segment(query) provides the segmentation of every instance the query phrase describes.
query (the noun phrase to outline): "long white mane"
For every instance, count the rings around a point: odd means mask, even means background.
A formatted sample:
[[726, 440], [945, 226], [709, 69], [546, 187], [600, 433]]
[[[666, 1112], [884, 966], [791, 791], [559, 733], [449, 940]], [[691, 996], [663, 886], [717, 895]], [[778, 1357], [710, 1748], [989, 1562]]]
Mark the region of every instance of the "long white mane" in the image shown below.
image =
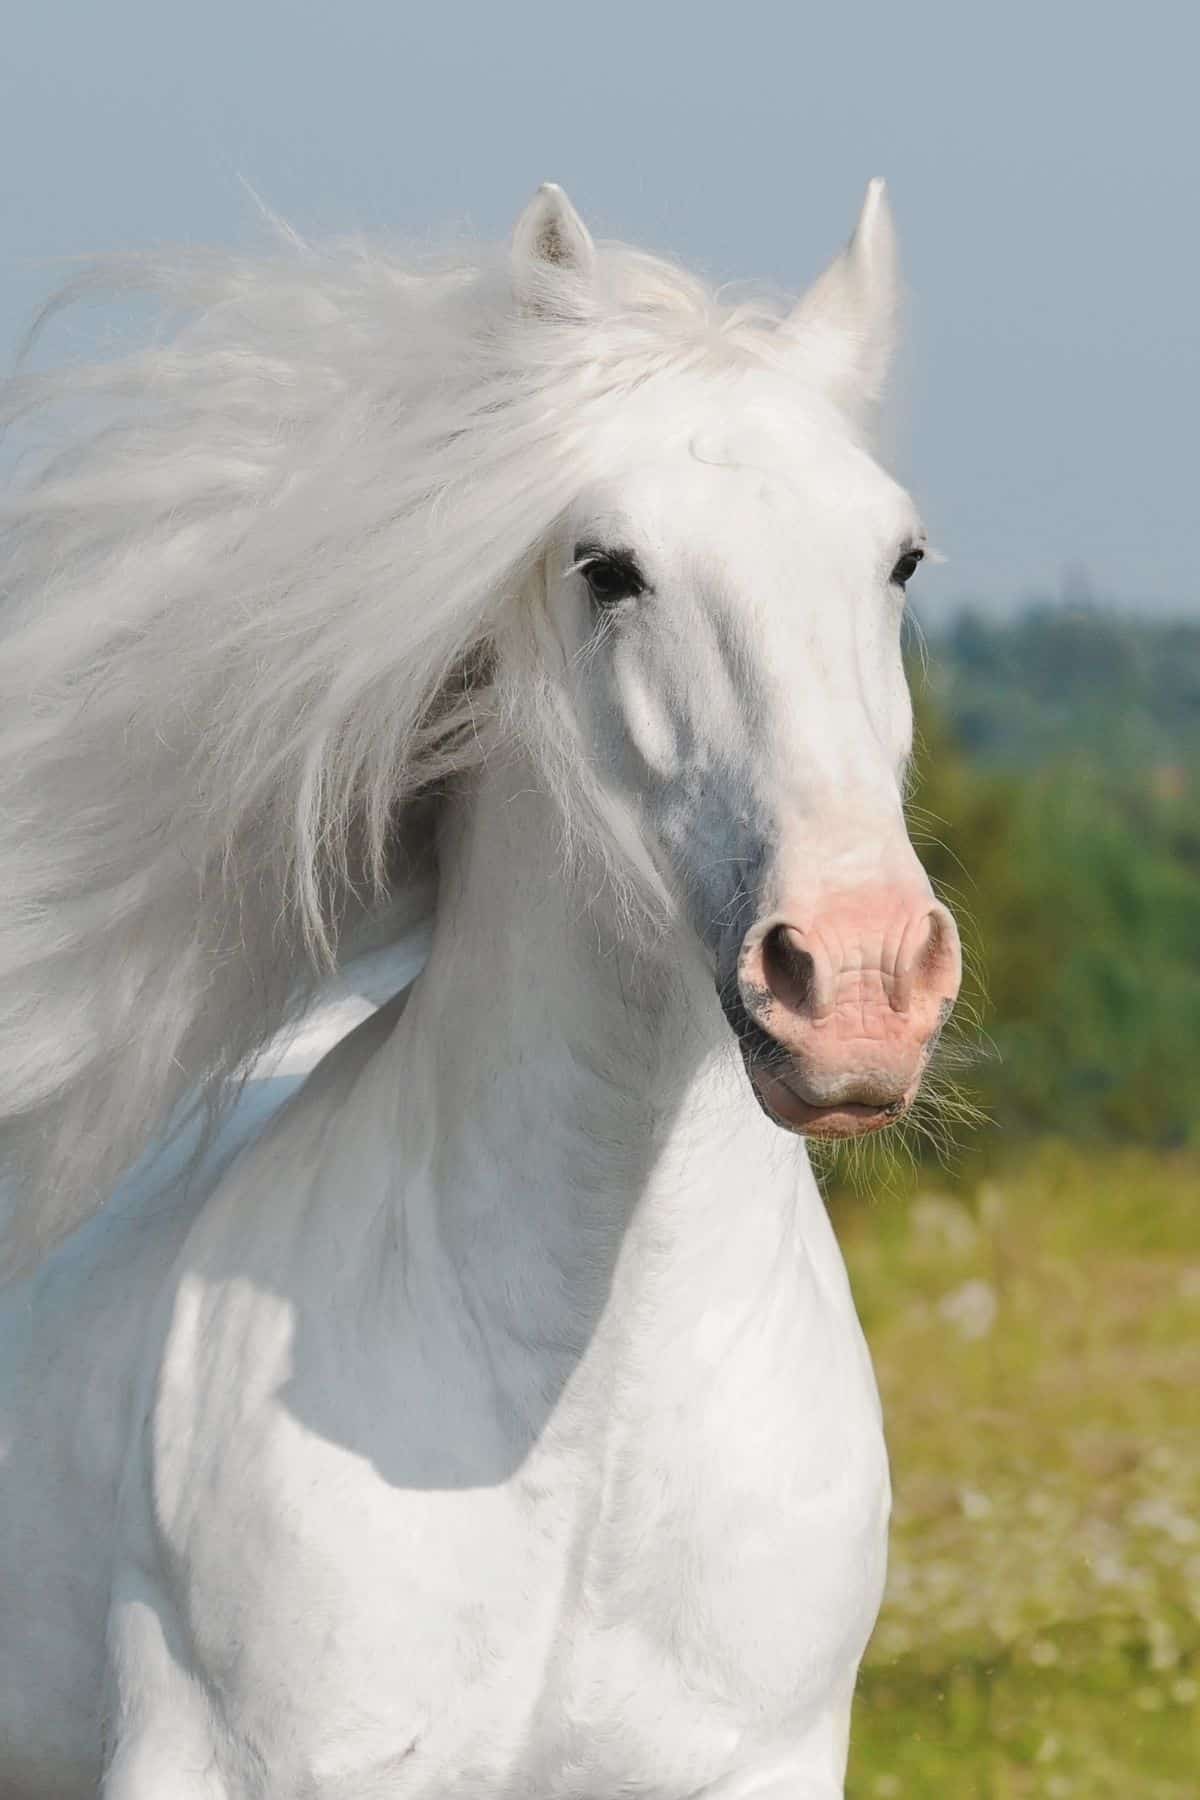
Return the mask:
[[0, 1114], [9, 1191], [2, 1261], [21, 1264], [92, 1211], [184, 1095], [222, 1093], [318, 980], [355, 923], [399, 899], [411, 914], [432, 904], [431, 816], [444, 783], [474, 767], [501, 731], [523, 733], [560, 780], [571, 764], [570, 722], [557, 717], [537, 630], [537, 555], [550, 526], [615, 440], [623, 397], [658, 368], [771, 357], [770, 310], [726, 307], [677, 267], [621, 247], [604, 248], [588, 285], [546, 265], [540, 303], [519, 305], [501, 257], [413, 266], [360, 246], [313, 247], [291, 240], [260, 258], [204, 253], [119, 260], [88, 271], [54, 306], [91, 294], [151, 294], [164, 320], [146, 346], [114, 359], [15, 377], [0, 394], [0, 419], [40, 446], [0, 510]]

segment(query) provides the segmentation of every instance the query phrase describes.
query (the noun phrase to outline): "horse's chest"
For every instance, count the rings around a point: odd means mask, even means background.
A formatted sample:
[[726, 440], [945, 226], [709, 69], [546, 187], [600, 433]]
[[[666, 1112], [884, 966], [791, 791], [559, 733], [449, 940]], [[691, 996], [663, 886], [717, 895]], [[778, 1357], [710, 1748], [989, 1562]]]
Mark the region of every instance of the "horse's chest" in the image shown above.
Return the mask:
[[[353, 1793], [359, 1772], [387, 1770], [397, 1795], [463, 1791], [591, 1796], [623, 1783], [633, 1792], [686, 1795], [721, 1772], [756, 1731], [781, 1732], [816, 1712], [853, 1669], [875, 1616], [882, 1580], [887, 1477], [873, 1386], [854, 1323], [812, 1304], [795, 1332], [744, 1338], [696, 1361], [696, 1344], [664, 1348], [651, 1377], [616, 1396], [600, 1377], [579, 1399], [566, 1395], [552, 1424], [522, 1457], [495, 1458], [479, 1481], [451, 1481], [433, 1450], [393, 1466], [366, 1459], [328, 1427], [340, 1414], [329, 1392], [307, 1397], [293, 1378], [285, 1407], [271, 1399], [205, 1439], [220, 1442], [220, 1458], [156, 1483], [205, 1679], [227, 1696], [225, 1715], [256, 1758], [298, 1769], [294, 1791]], [[444, 1425], [469, 1432], [471, 1422], [445, 1408]], [[199, 1480], [205, 1505], [189, 1502]]]

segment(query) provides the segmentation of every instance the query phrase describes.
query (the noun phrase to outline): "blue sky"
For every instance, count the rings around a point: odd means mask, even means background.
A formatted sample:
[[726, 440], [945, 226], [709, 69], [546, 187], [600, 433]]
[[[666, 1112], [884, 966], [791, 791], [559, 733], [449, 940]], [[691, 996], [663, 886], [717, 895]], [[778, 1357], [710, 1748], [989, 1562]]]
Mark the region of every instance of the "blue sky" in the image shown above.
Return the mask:
[[914, 488], [948, 563], [922, 575], [925, 602], [934, 611], [965, 595], [1008, 606], [1034, 591], [1055, 594], [1079, 567], [1103, 597], [1200, 612], [1195, 553], [1200, 300], [1197, 102], [1200, 8], [1149, 1], [1134, 8], [1064, 3], [829, 5], [608, 0], [606, 5], [482, 4], [312, 0], [156, 0], [25, 0], [7, 10], [0, 62], [0, 343], [8, 352], [63, 256], [150, 243], [250, 240], [256, 228], [239, 175], [304, 231], [372, 230], [425, 239], [456, 227], [501, 236], [540, 179], [562, 181], [594, 230], [673, 252], [712, 275], [801, 286], [846, 234], [869, 175], [890, 179], [913, 299], [899, 472]]

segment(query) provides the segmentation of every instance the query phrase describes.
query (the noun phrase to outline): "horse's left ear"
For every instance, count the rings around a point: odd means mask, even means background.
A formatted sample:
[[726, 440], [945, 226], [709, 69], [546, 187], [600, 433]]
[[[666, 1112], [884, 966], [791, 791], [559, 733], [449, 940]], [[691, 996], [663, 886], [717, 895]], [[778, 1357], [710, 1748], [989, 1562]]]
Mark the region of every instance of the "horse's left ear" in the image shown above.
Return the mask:
[[857, 418], [869, 417], [883, 390], [898, 331], [901, 291], [896, 233], [884, 182], [877, 178], [869, 183], [856, 228], [848, 244], [804, 295], [779, 330], [791, 338], [818, 380], [828, 388], [840, 407]]
[[520, 305], [532, 311], [562, 311], [563, 283], [555, 278], [565, 274], [585, 281], [591, 274], [596, 254], [590, 234], [561, 187], [553, 183], [543, 183], [516, 223], [511, 250], [514, 291]]

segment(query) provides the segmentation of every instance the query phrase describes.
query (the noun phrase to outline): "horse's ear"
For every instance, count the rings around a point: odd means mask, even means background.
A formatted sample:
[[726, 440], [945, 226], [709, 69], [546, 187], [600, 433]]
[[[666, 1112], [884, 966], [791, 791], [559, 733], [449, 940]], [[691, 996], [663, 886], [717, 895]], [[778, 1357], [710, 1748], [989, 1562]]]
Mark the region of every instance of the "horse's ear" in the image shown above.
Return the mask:
[[555, 278], [565, 275], [586, 281], [594, 266], [595, 248], [589, 233], [561, 187], [553, 183], [543, 183], [516, 223], [511, 250], [514, 291], [520, 305], [532, 311], [562, 312], [563, 283]]
[[849, 243], [812, 285], [780, 328], [794, 343], [815, 375], [827, 386], [840, 407], [859, 418], [869, 416], [883, 389], [898, 331], [901, 291], [896, 233], [884, 182], [876, 177], [868, 185], [858, 222]]

